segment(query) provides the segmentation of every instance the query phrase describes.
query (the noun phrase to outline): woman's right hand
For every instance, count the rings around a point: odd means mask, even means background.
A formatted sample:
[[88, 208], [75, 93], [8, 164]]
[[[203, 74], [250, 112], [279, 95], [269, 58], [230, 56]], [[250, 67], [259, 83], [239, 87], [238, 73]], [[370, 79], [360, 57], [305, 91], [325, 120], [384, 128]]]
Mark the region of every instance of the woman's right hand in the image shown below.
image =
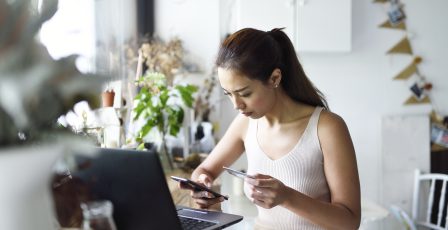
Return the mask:
[[[197, 205], [202, 209], [207, 209], [211, 206], [213, 205], [224, 201], [224, 197], [216, 197], [212, 194], [206, 191], [196, 191], [191, 187], [187, 184], [182, 183], [178, 183], [181, 189], [186, 189], [191, 190], [191, 195]], [[199, 175], [199, 176], [195, 182], [196, 182], [209, 188], [211, 188], [213, 180], [206, 174], [203, 174]]]

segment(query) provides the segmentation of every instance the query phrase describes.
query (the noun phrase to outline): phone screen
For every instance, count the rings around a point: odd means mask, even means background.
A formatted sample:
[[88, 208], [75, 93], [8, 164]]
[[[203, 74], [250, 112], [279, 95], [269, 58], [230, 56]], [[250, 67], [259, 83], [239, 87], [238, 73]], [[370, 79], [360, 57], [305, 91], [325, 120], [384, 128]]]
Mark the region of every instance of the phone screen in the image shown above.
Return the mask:
[[171, 176], [172, 179], [178, 181], [178, 182], [182, 182], [188, 184], [196, 191], [206, 191], [211, 193], [216, 197], [222, 197], [226, 200], [228, 200], [228, 196], [223, 195], [208, 188], [189, 179], [183, 178], [181, 177]]
[[252, 178], [253, 178], [253, 177], [243, 172], [230, 168], [223, 166], [224, 169], [230, 174], [239, 178], [244, 179], [245, 177]]

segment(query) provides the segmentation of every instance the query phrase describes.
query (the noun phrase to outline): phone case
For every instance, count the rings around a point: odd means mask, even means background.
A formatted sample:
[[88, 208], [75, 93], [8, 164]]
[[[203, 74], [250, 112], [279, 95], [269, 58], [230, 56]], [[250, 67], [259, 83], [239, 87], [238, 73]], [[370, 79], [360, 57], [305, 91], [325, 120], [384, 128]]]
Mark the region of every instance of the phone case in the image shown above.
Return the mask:
[[190, 185], [197, 191], [206, 191], [211, 193], [216, 197], [222, 197], [226, 200], [228, 200], [228, 196], [223, 195], [210, 189], [195, 182], [189, 179], [183, 178], [181, 177], [171, 176], [172, 179], [178, 181], [178, 182], [182, 182], [186, 183]]

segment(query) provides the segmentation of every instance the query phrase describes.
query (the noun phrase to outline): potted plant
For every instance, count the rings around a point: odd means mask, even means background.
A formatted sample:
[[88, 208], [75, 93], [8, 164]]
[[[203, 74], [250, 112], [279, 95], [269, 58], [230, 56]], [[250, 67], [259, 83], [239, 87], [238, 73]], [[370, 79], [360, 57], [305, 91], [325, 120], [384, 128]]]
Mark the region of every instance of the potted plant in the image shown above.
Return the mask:
[[[52, 175], [52, 165], [60, 155], [70, 151], [70, 144], [75, 141], [69, 130], [62, 129], [57, 123], [58, 117], [66, 113], [79, 101], [86, 100], [93, 106], [98, 105], [102, 80], [80, 73], [75, 66], [75, 56], [54, 60], [50, 56], [45, 48], [36, 40], [35, 36], [43, 23], [54, 15], [57, 10], [57, 0], [43, 1], [41, 14], [32, 14], [29, 0], [22, 0], [12, 1], [0, 0], [0, 204], [0, 229], [55, 229], [54, 223], [55, 219], [50, 187], [50, 179]], [[62, 137], [68, 137], [69, 141], [61, 143]]]
[[133, 119], [136, 120], [140, 118], [143, 119], [143, 124], [139, 130], [136, 139], [137, 143], [140, 143], [138, 149], [144, 149], [144, 137], [151, 131], [155, 129], [160, 136], [161, 142], [160, 151], [163, 152], [168, 162], [170, 169], [174, 169], [171, 157], [168, 151], [166, 139], [166, 135], [177, 136], [183, 123], [184, 115], [184, 106], [192, 108], [194, 100], [193, 94], [197, 91], [197, 87], [192, 85], [178, 85], [168, 86], [165, 75], [157, 72], [147, 72], [144, 76], [138, 79], [137, 83], [141, 88], [139, 92], [135, 97], [134, 107], [133, 111], [134, 115]]

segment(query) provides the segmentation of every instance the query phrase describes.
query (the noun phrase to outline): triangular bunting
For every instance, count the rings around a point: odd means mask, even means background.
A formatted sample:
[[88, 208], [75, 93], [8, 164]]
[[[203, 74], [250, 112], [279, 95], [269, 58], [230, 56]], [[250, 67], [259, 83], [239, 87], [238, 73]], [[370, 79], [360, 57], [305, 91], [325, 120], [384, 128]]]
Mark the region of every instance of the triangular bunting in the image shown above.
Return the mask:
[[407, 105], [416, 104], [420, 104], [431, 103], [429, 97], [426, 95], [423, 99], [419, 100], [416, 99], [415, 96], [410, 96], [406, 101], [404, 104]]
[[443, 117], [442, 117], [439, 115], [433, 110], [432, 110], [430, 114], [430, 120], [431, 122], [436, 124], [443, 125]]
[[382, 23], [379, 27], [383, 28], [398, 29], [402, 30], [406, 30], [406, 26], [404, 21], [403, 21], [400, 23], [396, 25], [392, 25], [388, 19], [386, 22]]
[[417, 71], [417, 64], [414, 62], [413, 62], [409, 65], [401, 72], [396, 76], [395, 75], [394, 80], [403, 80], [407, 79], [413, 74]]
[[390, 49], [387, 53], [387, 54], [398, 53], [407, 54], [411, 54], [412, 56], [412, 50], [408, 39], [405, 37], [396, 45]]

